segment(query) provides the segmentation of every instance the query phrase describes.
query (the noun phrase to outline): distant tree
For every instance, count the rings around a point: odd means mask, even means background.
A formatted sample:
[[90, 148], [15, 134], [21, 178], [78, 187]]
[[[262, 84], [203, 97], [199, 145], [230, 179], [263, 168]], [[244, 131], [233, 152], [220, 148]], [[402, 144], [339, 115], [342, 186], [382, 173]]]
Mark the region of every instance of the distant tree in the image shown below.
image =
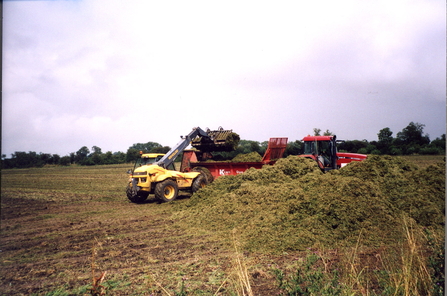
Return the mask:
[[126, 162], [133, 162], [137, 160], [140, 156], [140, 150], [134, 148], [130, 148], [127, 150], [126, 157]]
[[148, 142], [146, 143], [137, 143], [132, 145], [129, 149], [135, 149], [144, 153], [148, 153], [150, 152], [157, 153], [153, 151], [155, 149], [164, 147], [158, 143], [154, 142]]
[[325, 136], [331, 136], [334, 134], [327, 129], [323, 134]]
[[90, 152], [88, 148], [86, 146], [82, 146], [76, 153], [75, 160], [76, 163], [81, 164], [85, 164], [87, 160], [87, 158]]
[[402, 131], [397, 133], [397, 138], [401, 141], [406, 145], [420, 145], [429, 144], [430, 142], [428, 135], [424, 135], [423, 130], [425, 126], [424, 124], [410, 122], [408, 126], [403, 129]]
[[433, 146], [427, 145], [429, 146], [424, 147], [420, 149], [419, 150], [419, 154], [426, 155], [431, 155], [446, 154], [441, 152], [446, 150], [440, 150], [440, 149]]
[[234, 154], [233, 158], [234, 157], [238, 154], [247, 154], [253, 152], [259, 152], [260, 150], [260, 143], [256, 141], [248, 140], [240, 140], [237, 148], [236, 151], [230, 153], [230, 154]]
[[90, 161], [87, 162], [90, 164], [92, 163], [96, 165], [104, 164], [104, 159], [103, 154], [93, 153], [90, 157], [86, 158]]
[[303, 142], [298, 140], [296, 140], [296, 141], [288, 143], [284, 154], [284, 157], [286, 157], [290, 155], [297, 155], [302, 154], [303, 146]]
[[92, 166], [97, 164], [101, 164], [99, 163], [95, 163], [93, 157], [88, 157], [82, 161], [81, 164], [81, 165]]
[[113, 154], [111, 151], [107, 151], [106, 153], [102, 155], [102, 163], [105, 164], [113, 164], [117, 162], [114, 161]]
[[315, 136], [320, 136], [321, 134], [320, 135], [321, 129], [317, 128], [315, 128], [313, 129], [314, 135]]
[[92, 152], [88, 157], [88, 164], [91, 165], [91, 163], [96, 164], [94, 165], [104, 164], [104, 155], [102, 154], [102, 150], [101, 148], [97, 146], [93, 146], [92, 148]]
[[117, 152], [113, 153], [114, 164], [115, 163], [119, 164], [121, 163], [125, 163], [126, 161], [126, 154], [122, 152], [118, 151], [120, 152]]
[[430, 146], [432, 146], [440, 149], [441, 153], [444, 154], [445, 152], [446, 145], [445, 138], [445, 134], [444, 134], [439, 138], [437, 138], [432, 141], [431, 140]]
[[159, 146], [161, 147], [156, 147], [152, 148], [150, 152], [153, 153], [162, 153], [166, 154], [171, 148], [168, 146], [162, 146], [164, 147]]
[[366, 148], [362, 148], [358, 149], [357, 153], [362, 154], [367, 154], [368, 153], [368, 149]]
[[390, 130], [391, 129], [387, 127], [382, 129], [381, 129], [378, 134], [378, 138], [379, 142], [384, 144], [389, 145], [392, 143], [393, 139], [392, 134], [394, 133]]
[[69, 156], [64, 156], [60, 158], [59, 163], [60, 165], [65, 166], [69, 166], [71, 163], [71, 157]]
[[57, 154], [52, 154], [53, 164], [59, 164], [60, 160], [61, 157]]
[[260, 153], [263, 155], [265, 152], [267, 150], [269, 141], [264, 141], [260, 143]]
[[51, 154], [45, 153], [40, 153], [39, 155], [41, 160], [43, 164], [53, 164], [53, 160]]
[[11, 158], [5, 158], [1, 160], [1, 169], [10, 169], [16, 167], [15, 164], [14, 160]]
[[250, 144], [250, 148], [251, 152], [257, 152], [259, 153], [261, 149], [260, 144], [259, 142], [255, 141], [251, 141]]
[[386, 154], [390, 153], [390, 149], [394, 139], [393, 138], [392, 136], [393, 132], [389, 129], [391, 128], [386, 127], [379, 131], [378, 135], [378, 139], [377, 148], [379, 149], [382, 154]]
[[446, 143], [445, 134], [444, 134], [440, 136], [442, 137], [437, 137], [435, 140], [431, 141], [429, 145], [420, 149], [420, 154], [445, 154], [446, 148]]
[[46, 163], [42, 160], [41, 156], [36, 153], [36, 152], [31, 151], [29, 152], [16, 152], [12, 154], [12, 159], [10, 163], [13, 167], [19, 168], [40, 167], [44, 165]]
[[367, 147], [366, 145], [367, 154], [372, 154], [372, 150], [373, 151], [377, 150], [377, 147], [374, 145], [370, 143], [368, 143]]
[[[369, 145], [368, 141], [364, 140], [363, 141], [357, 140], [346, 140], [338, 145], [338, 149], [341, 151], [344, 151], [353, 153], [361, 153], [366, 151], [367, 153], [367, 146]], [[362, 150], [360, 150], [362, 148], [366, 148]]]
[[397, 146], [393, 145], [390, 148], [389, 154], [392, 155], [402, 155], [403, 153], [402, 154], [402, 149]]
[[375, 149], [371, 151], [370, 154], [377, 155], [381, 155], [382, 154], [380, 150], [376, 149]]
[[92, 153], [95, 154], [102, 154], [102, 150], [101, 148], [97, 146], [93, 146], [92, 149]]
[[402, 154], [410, 154], [419, 153], [420, 149], [423, 148], [430, 143], [429, 135], [424, 135], [423, 130], [425, 125], [418, 123], [410, 122], [410, 124], [401, 131], [397, 133], [396, 138], [393, 142], [393, 146], [395, 146], [401, 150]]
[[440, 138], [438, 137], [429, 144], [431, 144], [437, 147], [439, 147], [445, 149], [446, 145], [446, 134], [442, 134]]
[[137, 160], [140, 156], [140, 151], [143, 153], [165, 153], [169, 151], [170, 149], [169, 147], [165, 146], [164, 147], [158, 143], [154, 142], [149, 142], [145, 143], [138, 143], [134, 144], [130, 147], [128, 149], [126, 153], [125, 162], [133, 162]]

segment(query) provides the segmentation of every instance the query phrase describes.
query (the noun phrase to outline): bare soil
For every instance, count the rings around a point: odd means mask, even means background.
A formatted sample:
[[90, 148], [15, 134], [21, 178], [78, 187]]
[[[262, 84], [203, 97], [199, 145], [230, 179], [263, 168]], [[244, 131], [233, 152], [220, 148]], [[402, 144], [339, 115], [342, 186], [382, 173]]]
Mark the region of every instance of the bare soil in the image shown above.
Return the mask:
[[[90, 200], [66, 203], [52, 200], [33, 199], [2, 194], [1, 229], [2, 234], [1, 249], [0, 294], [5, 295], [71, 295], [90, 294], [93, 276], [98, 277], [102, 272], [107, 271], [103, 284], [107, 289], [107, 295], [171, 295], [181, 292], [181, 282], [185, 284], [184, 291], [199, 295], [212, 295], [218, 291], [217, 295], [227, 295], [228, 290], [234, 291], [232, 284], [235, 270], [232, 264], [237, 253], [231, 246], [208, 234], [192, 233], [179, 227], [168, 212], [170, 206], [151, 200], [144, 204], [133, 204], [124, 200]], [[244, 260], [249, 269], [251, 285], [254, 295], [272, 295], [278, 292], [274, 278], [269, 271], [272, 265], [284, 265], [297, 260], [298, 254], [287, 254], [283, 256], [272, 256], [244, 253]]]

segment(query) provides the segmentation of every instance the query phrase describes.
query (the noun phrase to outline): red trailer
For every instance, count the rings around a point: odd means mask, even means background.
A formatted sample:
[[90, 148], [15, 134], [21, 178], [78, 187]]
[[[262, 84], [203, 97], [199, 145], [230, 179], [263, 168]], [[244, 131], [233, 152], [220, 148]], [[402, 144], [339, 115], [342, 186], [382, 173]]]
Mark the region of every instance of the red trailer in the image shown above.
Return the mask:
[[225, 162], [205, 161], [211, 158], [211, 154], [207, 152], [203, 152], [195, 150], [185, 150], [184, 152], [180, 170], [181, 172], [200, 171], [206, 175], [209, 182], [220, 176], [241, 174], [250, 168], [261, 169], [263, 165], [273, 165], [276, 161], [278, 159], [282, 158], [287, 145], [288, 138], [270, 138], [267, 149], [261, 161], [262, 162]]

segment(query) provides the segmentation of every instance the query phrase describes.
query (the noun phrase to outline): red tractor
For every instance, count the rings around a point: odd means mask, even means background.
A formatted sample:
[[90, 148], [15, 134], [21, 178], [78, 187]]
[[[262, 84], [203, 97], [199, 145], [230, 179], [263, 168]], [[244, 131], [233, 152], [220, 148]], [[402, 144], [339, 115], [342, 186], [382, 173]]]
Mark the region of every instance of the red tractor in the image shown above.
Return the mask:
[[363, 154], [351, 153], [337, 152], [337, 148], [336, 143], [343, 141], [337, 140], [334, 134], [333, 136], [308, 136], [303, 138], [304, 144], [304, 154], [300, 155], [300, 157], [304, 157], [312, 159], [316, 161], [323, 172], [327, 171], [341, 168], [351, 162], [356, 161], [364, 161], [368, 156]]

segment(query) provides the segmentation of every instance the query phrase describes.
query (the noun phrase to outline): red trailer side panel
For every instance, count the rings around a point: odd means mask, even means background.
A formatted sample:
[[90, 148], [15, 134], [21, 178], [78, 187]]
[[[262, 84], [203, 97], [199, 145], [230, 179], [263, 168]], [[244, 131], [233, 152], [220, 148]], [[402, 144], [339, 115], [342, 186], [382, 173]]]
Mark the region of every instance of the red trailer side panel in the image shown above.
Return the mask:
[[228, 175], [236, 175], [240, 174], [244, 172], [250, 168], [260, 169], [265, 164], [261, 162], [238, 162], [240, 163], [234, 162], [194, 162], [196, 163], [191, 162], [191, 168], [198, 167], [203, 167], [208, 169], [211, 173], [214, 179], [221, 176]]

